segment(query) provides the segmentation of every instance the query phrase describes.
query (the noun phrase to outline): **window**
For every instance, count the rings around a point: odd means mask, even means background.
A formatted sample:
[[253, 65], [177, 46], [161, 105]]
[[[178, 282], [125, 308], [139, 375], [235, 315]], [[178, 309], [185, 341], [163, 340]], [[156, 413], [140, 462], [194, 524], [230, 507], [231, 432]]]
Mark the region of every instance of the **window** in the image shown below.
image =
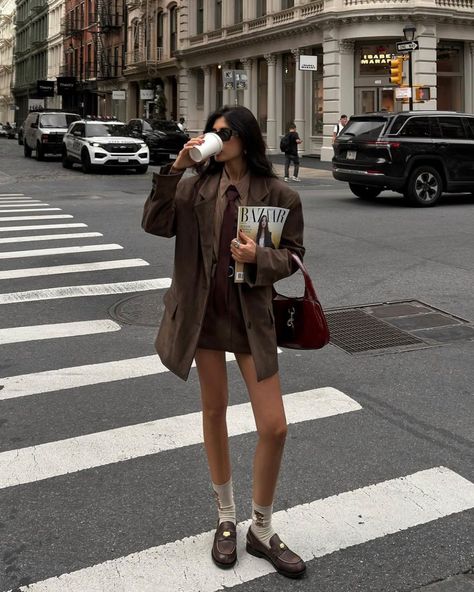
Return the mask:
[[170, 10], [170, 53], [172, 54], [176, 51], [177, 47], [177, 8], [175, 4]]
[[257, 0], [256, 5], [256, 17], [258, 18], [263, 16], [266, 15], [267, 10], [266, 5], [266, 0]]
[[460, 117], [439, 117], [439, 125], [441, 130], [441, 134], [443, 138], [456, 139], [465, 139], [465, 133], [462, 121]]
[[234, 7], [234, 22], [235, 24], [240, 23], [243, 21], [243, 0], [235, 0]]
[[202, 34], [204, 30], [204, 0], [197, 0], [196, 5], [196, 33], [198, 34]]
[[450, 42], [439, 42], [437, 49], [437, 108], [440, 110], [447, 110], [462, 111], [463, 107], [463, 72], [464, 68], [463, 57], [463, 45], [458, 43]]
[[283, 10], [294, 7], [294, 0], [282, 0], [282, 4], [281, 9]]
[[268, 69], [266, 60], [262, 58], [258, 62], [258, 122], [263, 133], [266, 133], [267, 129], [267, 103], [268, 81]]
[[215, 29], [218, 30], [222, 28], [222, 0], [216, 0], [215, 3]]
[[202, 107], [204, 104], [204, 72], [200, 69], [196, 71], [196, 102], [197, 106]]
[[351, 119], [347, 125], [346, 125], [341, 133], [341, 135], [353, 137], [357, 137], [357, 139], [362, 141], [366, 140], [376, 140], [381, 133], [386, 123], [386, 118], [371, 118], [366, 120], [360, 119]]
[[163, 46], [164, 24], [163, 15], [163, 11], [159, 11], [157, 15], [156, 28], [156, 46], [160, 48], [164, 47]]
[[468, 127], [470, 131], [470, 138], [473, 139], [474, 139], [474, 118], [467, 118], [465, 120], [468, 125]]
[[429, 118], [423, 117], [413, 117], [408, 120], [401, 130], [400, 135], [407, 137], [431, 137], [431, 122]]

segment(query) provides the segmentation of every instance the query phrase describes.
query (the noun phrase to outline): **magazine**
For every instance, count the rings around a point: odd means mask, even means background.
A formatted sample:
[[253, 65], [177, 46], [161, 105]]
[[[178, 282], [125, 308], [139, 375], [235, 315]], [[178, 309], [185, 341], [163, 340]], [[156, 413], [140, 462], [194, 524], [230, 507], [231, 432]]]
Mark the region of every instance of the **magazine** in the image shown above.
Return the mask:
[[[238, 206], [237, 233], [238, 238], [240, 229], [249, 237], [256, 242], [257, 246], [266, 247], [277, 249], [280, 243], [283, 227], [289, 212], [288, 208], [257, 206]], [[244, 263], [235, 262], [235, 282], [240, 283], [244, 282]]]

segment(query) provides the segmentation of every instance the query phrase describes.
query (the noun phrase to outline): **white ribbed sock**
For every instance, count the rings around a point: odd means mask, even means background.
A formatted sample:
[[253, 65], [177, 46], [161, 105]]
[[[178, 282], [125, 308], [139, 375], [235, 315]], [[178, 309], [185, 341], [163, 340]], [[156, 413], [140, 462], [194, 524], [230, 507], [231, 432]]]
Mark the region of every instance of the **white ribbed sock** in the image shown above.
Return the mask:
[[261, 506], [252, 501], [252, 520], [251, 529], [254, 535], [265, 545], [269, 548], [270, 546], [269, 542], [271, 538], [275, 533], [271, 523], [272, 521], [272, 515], [273, 503], [269, 506]]
[[233, 495], [233, 489], [232, 476], [227, 483], [220, 485], [213, 483], [212, 484], [218, 506], [219, 524], [225, 521], [230, 521], [236, 524], [236, 510]]

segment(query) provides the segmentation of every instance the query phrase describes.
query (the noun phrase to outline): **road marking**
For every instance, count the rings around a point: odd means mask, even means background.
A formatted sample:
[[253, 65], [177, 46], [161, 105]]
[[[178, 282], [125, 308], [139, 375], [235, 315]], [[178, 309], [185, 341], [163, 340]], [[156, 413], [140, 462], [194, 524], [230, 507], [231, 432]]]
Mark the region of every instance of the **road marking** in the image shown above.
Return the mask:
[[0, 221], [5, 222], [14, 221], [44, 219], [59, 219], [72, 218], [75, 216], [67, 214], [61, 215], [50, 215], [30, 216], [26, 216], [4, 217], [0, 217]]
[[[444, 518], [474, 508], [474, 484], [446, 467], [435, 467], [402, 477], [392, 479], [273, 513], [272, 523], [289, 547], [295, 549], [307, 561]], [[102, 592], [109, 590], [124, 592], [138, 589], [142, 592], [155, 592], [159, 590], [178, 592], [218, 592], [275, 572], [269, 562], [254, 557], [244, 551], [246, 532], [250, 524], [248, 520], [237, 525], [239, 561], [233, 569], [224, 571], [215, 568], [209, 552], [214, 534], [213, 530], [111, 560], [16, 589], [25, 592]]]
[[[202, 443], [202, 412], [197, 412], [114, 429], [0, 453], [0, 489], [32, 482], [159, 453], [165, 451]], [[318, 419], [362, 409], [358, 403], [343, 393], [332, 388], [324, 388], [289, 394], [283, 397], [288, 424]], [[229, 436], [241, 435], [255, 431], [255, 423], [250, 402], [237, 405], [229, 406], [227, 412]]]
[[34, 200], [30, 198], [18, 198], [20, 199], [16, 199], [0, 200], [0, 204], [2, 207], [8, 205], [24, 204], [25, 205], [39, 205], [43, 203], [41, 200]]
[[0, 193], [0, 199], [4, 197], [18, 197], [23, 196], [26, 194], [14, 193]]
[[71, 273], [76, 273], [124, 268], [146, 266], [150, 264], [146, 261], [141, 259], [126, 259], [124, 260], [106, 261], [69, 265], [61, 265], [50, 267], [41, 267], [22, 269], [4, 271], [0, 271], [0, 280], [5, 279], [11, 279], [27, 277], [33, 277], [47, 275], [55, 275]]
[[8, 210], [0, 209], [0, 213], [16, 213], [31, 212], [52, 211], [60, 211], [63, 209], [59, 208], [44, 208], [38, 207], [36, 208], [29, 208], [24, 210], [18, 209], [12, 209]]
[[59, 255], [73, 253], [104, 251], [123, 249], [122, 245], [114, 244], [100, 244], [98, 245], [87, 245], [70, 247], [54, 248], [41, 249], [17, 251], [5, 252], [0, 253], [0, 259], [21, 258], [52, 255]]
[[6, 304], [44, 300], [78, 297], [96, 296], [153, 290], [169, 288], [171, 284], [171, 278], [164, 278], [160, 279], [115, 283], [75, 286], [71, 286], [38, 290], [0, 294], [0, 304]]
[[23, 242], [31, 242], [42, 241], [59, 240], [77, 238], [85, 238], [100, 237], [104, 234], [97, 232], [90, 232], [88, 233], [70, 233], [62, 234], [40, 235], [33, 235], [29, 236], [17, 237], [0, 238], [0, 244]]
[[43, 206], [48, 206], [51, 204], [40, 202], [42, 203], [30, 203], [32, 202], [27, 203], [17, 202], [9, 203], [5, 203], [0, 201], [0, 207], [7, 207], [9, 208], [14, 207], [23, 208]]
[[23, 326], [10, 328], [0, 329], [0, 345], [23, 342], [87, 335], [117, 331], [121, 328], [118, 324], [110, 320], [98, 320], [96, 321], [70, 322], [66, 323], [45, 324], [30, 326]]
[[70, 228], [83, 228], [89, 226], [84, 223], [68, 223], [66, 224], [56, 224], [36, 225], [18, 226], [4, 227], [0, 227], [0, 232], [22, 231], [29, 230], [59, 229]]

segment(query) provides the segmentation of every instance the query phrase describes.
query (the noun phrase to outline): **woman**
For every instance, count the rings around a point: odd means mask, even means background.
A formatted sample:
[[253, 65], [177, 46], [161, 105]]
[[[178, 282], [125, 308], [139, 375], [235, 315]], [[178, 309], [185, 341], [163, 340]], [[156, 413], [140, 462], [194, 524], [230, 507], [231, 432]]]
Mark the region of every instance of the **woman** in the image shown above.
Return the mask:
[[272, 241], [272, 236], [270, 231], [268, 227], [268, 219], [266, 215], [262, 215], [260, 219], [256, 237], [256, 245], [263, 247], [269, 247], [274, 248], [274, 245]]
[[[164, 237], [176, 236], [173, 282], [164, 297], [165, 311], [155, 345], [163, 363], [179, 377], [186, 380], [194, 357], [196, 363], [201, 389], [204, 441], [212, 483], [218, 506], [218, 523], [211, 551], [214, 562], [221, 568], [231, 568], [237, 559], [236, 542], [236, 521], [226, 420], [228, 390], [225, 351], [233, 352], [248, 390], [259, 436], [254, 460], [252, 522], [247, 535], [247, 551], [272, 563], [279, 573], [289, 577], [300, 577], [305, 571], [304, 562], [282, 542], [271, 526], [272, 506], [287, 429], [278, 371], [277, 348], [272, 307], [272, 284], [296, 271], [292, 263], [291, 252], [304, 256], [302, 210], [299, 196], [275, 176], [265, 153], [265, 146], [258, 123], [251, 112], [243, 107], [225, 107], [209, 116], [204, 132], [215, 131], [223, 140], [223, 150], [201, 166], [200, 174], [181, 179], [184, 171], [195, 165], [188, 153], [192, 148], [203, 143], [203, 136], [192, 139], [185, 144], [174, 163], [155, 174], [152, 191], [145, 204], [142, 225], [145, 231]], [[290, 209], [283, 231], [279, 249], [258, 246], [243, 233], [235, 240], [237, 205], [286, 207]], [[234, 261], [246, 263], [245, 282], [237, 285], [232, 278]]]

